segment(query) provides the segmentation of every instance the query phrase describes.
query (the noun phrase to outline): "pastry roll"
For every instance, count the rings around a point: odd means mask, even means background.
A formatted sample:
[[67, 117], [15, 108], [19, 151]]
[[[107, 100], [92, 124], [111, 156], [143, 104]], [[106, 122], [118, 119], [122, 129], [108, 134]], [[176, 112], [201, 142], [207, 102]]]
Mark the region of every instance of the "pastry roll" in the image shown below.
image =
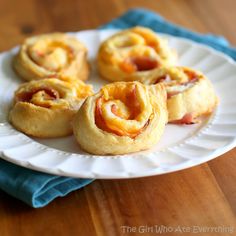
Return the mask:
[[22, 84], [16, 92], [15, 91], [14, 104], [9, 115], [9, 120], [15, 128], [26, 134], [41, 138], [49, 138], [65, 136], [72, 133], [71, 121], [84, 100], [88, 96], [92, 94], [92, 87], [83, 83], [82, 81], [76, 81], [72, 83], [67, 82], [52, 78], [49, 79], [37, 80]]
[[166, 92], [162, 84], [159, 85], [147, 86], [135, 81], [136, 82], [118, 82], [106, 85], [96, 94], [87, 98], [77, 113], [73, 122], [73, 128], [75, 136], [80, 146], [89, 153], [104, 155], [102, 154], [123, 154], [147, 149], [157, 143], [163, 133], [168, 116], [166, 106]]
[[157, 75], [159, 76], [153, 77], [150, 81], [149, 79], [149, 84], [164, 83], [166, 87], [167, 93], [167, 105], [169, 116], [169, 122], [173, 123], [182, 124], [192, 124], [198, 122], [197, 118], [203, 115], [211, 113], [217, 105], [218, 99], [211, 83], [202, 73], [186, 67], [171, 67], [169, 68], [163, 68], [162, 72]]
[[88, 78], [89, 70], [87, 59], [87, 50], [85, 46], [75, 38], [62, 33], [53, 33], [37, 36], [31, 37], [25, 40], [25, 42], [21, 45], [20, 49], [13, 62], [13, 66], [16, 71], [23, 79], [28, 80], [32, 80], [39, 79], [47, 77], [55, 77], [59, 78], [62, 76], [72, 77], [76, 79], [85, 80]]
[[158, 70], [161, 66], [174, 65], [176, 61], [176, 53], [171, 49], [169, 47], [166, 40], [159, 38], [154, 32], [147, 28], [141, 27], [135, 27], [130, 29], [122, 31], [112, 36], [102, 43], [98, 53], [98, 68], [101, 76], [110, 81], [133, 81], [135, 80], [140, 82], [145, 78], [149, 78], [153, 71]]

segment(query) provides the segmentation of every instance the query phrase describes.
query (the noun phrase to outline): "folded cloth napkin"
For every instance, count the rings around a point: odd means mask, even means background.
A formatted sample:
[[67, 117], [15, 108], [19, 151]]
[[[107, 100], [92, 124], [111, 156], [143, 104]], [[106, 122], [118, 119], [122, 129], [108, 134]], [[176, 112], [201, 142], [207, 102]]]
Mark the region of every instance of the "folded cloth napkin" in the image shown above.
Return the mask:
[[[92, 179], [77, 179], [55, 176], [34, 171], [9, 163], [3, 160], [0, 160], [0, 189], [17, 198], [23, 201], [29, 205], [36, 208], [45, 206], [58, 196], [64, 196], [72, 191], [83, 187], [93, 181]], [[236, 59], [236, 50], [230, 47], [227, 41], [222, 37], [209, 34], [205, 35], [195, 33], [168, 22], [160, 16], [150, 11], [143, 9], [132, 9], [120, 17], [101, 27], [101, 29], [105, 29], [118, 28], [122, 29], [132, 27], [138, 25], [149, 27], [155, 31], [169, 34], [190, 39], [210, 46], [229, 55], [234, 59]]]
[[27, 169], [2, 160], [0, 160], [0, 189], [17, 198], [23, 201], [29, 205], [35, 208], [43, 207], [49, 203], [55, 198], [60, 196], [64, 196], [70, 192], [76, 190], [85, 186], [93, 181], [92, 179], [79, 179], [64, 177], [56, 176]]
[[120, 17], [101, 27], [101, 29], [111, 29], [116, 28], [123, 29], [133, 27], [138, 25], [141, 26], [148, 27], [157, 32], [169, 34], [174, 36], [186, 38], [209, 46], [213, 48], [226, 54], [236, 60], [236, 48], [232, 48], [224, 37], [210, 34], [202, 34], [196, 33], [174, 24], [167, 21], [162, 17], [151, 11], [144, 9], [135, 8], [130, 10]]

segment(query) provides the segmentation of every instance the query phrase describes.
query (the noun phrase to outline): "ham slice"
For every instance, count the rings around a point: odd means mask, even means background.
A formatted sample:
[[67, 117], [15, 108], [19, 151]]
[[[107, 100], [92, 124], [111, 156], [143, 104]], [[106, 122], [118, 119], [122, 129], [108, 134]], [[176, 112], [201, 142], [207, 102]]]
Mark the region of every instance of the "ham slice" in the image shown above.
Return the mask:
[[142, 56], [138, 57], [135, 57], [129, 58], [123, 61], [120, 65], [120, 67], [124, 72], [129, 73], [133, 73], [137, 71], [146, 71], [151, 70], [159, 66], [157, 60], [151, 58], [146, 56]]
[[[95, 117], [95, 122], [98, 128], [108, 132], [113, 133], [119, 136], [127, 136], [131, 138], [134, 138], [142, 132], [148, 125], [150, 121], [149, 119], [145, 124], [140, 130], [136, 131], [129, 131], [122, 130], [122, 126], [121, 128], [113, 129], [109, 127], [109, 124], [107, 124], [103, 117], [102, 112], [102, 104], [104, 101], [104, 97], [99, 97], [96, 102]], [[131, 111], [132, 111], [128, 119], [135, 119], [136, 115], [140, 112], [139, 104], [137, 100], [136, 90], [135, 86], [134, 89], [128, 93], [126, 99], [128, 100], [130, 107]], [[121, 118], [123, 118], [121, 113], [120, 115], [118, 111], [118, 110], [115, 104], [111, 106], [111, 109], [112, 113]]]
[[22, 102], [30, 102], [30, 101], [34, 95], [35, 94], [41, 91], [45, 92], [44, 93], [44, 99], [47, 100], [55, 100], [60, 98], [60, 96], [58, 92], [58, 91], [55, 90], [50, 88], [38, 88], [40, 89], [35, 89], [29, 92], [24, 92], [17, 95], [16, 100], [17, 102], [21, 101]]
[[182, 118], [183, 119], [172, 121], [169, 123], [176, 124], [184, 124], [188, 125], [195, 124], [196, 122], [194, 119], [192, 114], [190, 113], [185, 114]]

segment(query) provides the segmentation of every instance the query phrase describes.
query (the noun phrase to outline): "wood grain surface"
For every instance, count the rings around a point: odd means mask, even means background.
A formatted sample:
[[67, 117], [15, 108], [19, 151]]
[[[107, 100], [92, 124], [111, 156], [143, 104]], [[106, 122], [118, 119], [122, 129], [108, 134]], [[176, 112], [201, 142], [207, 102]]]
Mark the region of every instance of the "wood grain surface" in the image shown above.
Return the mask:
[[[57, 199], [47, 206], [41, 209], [34, 209], [0, 191], [0, 236], [22, 235], [26, 236], [37, 235], [83, 235], [88, 236], [99, 235], [158, 235], [154, 227], [169, 227], [168, 230], [164, 229], [162, 235], [236, 235], [236, 151], [233, 150], [216, 159], [201, 165], [174, 173], [159, 176], [125, 180], [98, 180], [83, 189], [74, 192], [63, 198]], [[0, 0], [0, 51], [6, 50], [22, 42], [24, 38], [36, 34], [57, 31], [77, 31], [90, 28], [95, 28], [107, 22], [133, 7], [145, 7], [157, 12], [167, 19], [190, 29], [204, 33], [209, 32], [226, 36], [232, 44], [236, 44], [235, 24], [236, 20], [236, 1], [232, 0], [73, 0]], [[197, 230], [191, 233], [171, 232], [174, 227], [193, 227]], [[216, 232], [198, 233], [204, 227], [209, 227]]]

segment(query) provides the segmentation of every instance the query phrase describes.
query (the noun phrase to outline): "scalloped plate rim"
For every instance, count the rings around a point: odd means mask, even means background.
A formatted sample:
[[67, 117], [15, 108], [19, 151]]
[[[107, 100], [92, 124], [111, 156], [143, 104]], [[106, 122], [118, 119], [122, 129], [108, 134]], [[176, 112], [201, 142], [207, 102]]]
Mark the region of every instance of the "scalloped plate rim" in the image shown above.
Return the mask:
[[[5, 151], [0, 149], [0, 153], [2, 154], [2, 159], [27, 168], [52, 174], [61, 175], [71, 177], [89, 178], [112, 179], [129, 178], [133, 178], [151, 176], [159, 174], [171, 173], [172, 172], [192, 167], [208, 161], [213, 159], [225, 153], [230, 150], [236, 146], [236, 136], [229, 135], [232, 140], [226, 144], [226, 145], [216, 149], [209, 154], [200, 158], [196, 159], [188, 160], [184, 162], [179, 164], [175, 164], [175, 168], [163, 168], [157, 167], [158, 171], [154, 168], [147, 171], [142, 171], [140, 174], [138, 173], [127, 172], [126, 175], [114, 176], [110, 175], [103, 174], [103, 175], [90, 172], [86, 174], [78, 173], [69, 173], [66, 171], [64, 171], [60, 168], [49, 168], [43, 167], [43, 168], [33, 164], [26, 160], [27, 161], [18, 160], [13, 157], [8, 156]], [[231, 65], [236, 67], [236, 63], [233, 59], [226, 55], [207, 46], [193, 41], [189, 39], [174, 36], [166, 34], [158, 33], [158, 34], [179, 40], [184, 41], [188, 43], [204, 49], [208, 51], [212, 54], [220, 57], [227, 61]], [[36, 147], [37, 146], [42, 146], [42, 149], [53, 151], [55, 151], [63, 155], [67, 154], [66, 152], [43, 145], [34, 141], [29, 137], [13, 129], [14, 131], [26, 137], [28, 143], [37, 143]], [[139, 154], [130, 154], [123, 156], [101, 156], [87, 155], [91, 158], [101, 158], [99, 157], [111, 159], [126, 158], [128, 157], [133, 159], [139, 157]], [[76, 34], [97, 31], [99, 30], [86, 30], [78, 32], [68, 32], [71, 34]], [[2, 52], [0, 55], [5, 54], [11, 53], [18, 47], [14, 47], [14, 48], [8, 51]], [[101, 31], [106, 31], [115, 32], [120, 30], [113, 29], [111, 30], [102, 29]], [[83, 155], [70, 153], [69, 155], [78, 156], [85, 158], [89, 157], [83, 157]], [[185, 142], [197, 136], [192, 136], [184, 140], [184, 144]], [[207, 123], [201, 130], [207, 129], [207, 125], [210, 123]], [[4, 122], [0, 122], [2, 126], [6, 127]], [[7, 121], [6, 124], [9, 125]], [[2, 136], [0, 133], [0, 137]]]

